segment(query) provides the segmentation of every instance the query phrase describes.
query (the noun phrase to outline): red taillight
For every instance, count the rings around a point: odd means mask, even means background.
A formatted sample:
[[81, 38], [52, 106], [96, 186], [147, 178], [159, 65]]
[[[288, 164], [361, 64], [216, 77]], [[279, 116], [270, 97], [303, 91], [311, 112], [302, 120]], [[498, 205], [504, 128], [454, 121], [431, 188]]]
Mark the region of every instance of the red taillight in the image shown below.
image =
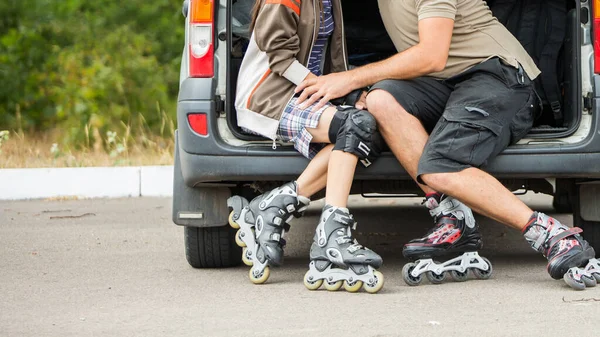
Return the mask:
[[196, 114], [189, 114], [187, 115], [188, 119], [188, 121], [192, 130], [199, 134], [203, 136], [208, 136], [207, 115], [203, 113], [198, 113]]
[[593, 38], [594, 50], [594, 72], [600, 75], [600, 0], [594, 0], [592, 4], [593, 6], [592, 10], [593, 12], [593, 34], [594, 40]]
[[188, 41], [189, 57], [189, 77], [207, 78], [214, 76], [214, 43], [213, 39], [214, 23], [214, 0], [190, 0]]

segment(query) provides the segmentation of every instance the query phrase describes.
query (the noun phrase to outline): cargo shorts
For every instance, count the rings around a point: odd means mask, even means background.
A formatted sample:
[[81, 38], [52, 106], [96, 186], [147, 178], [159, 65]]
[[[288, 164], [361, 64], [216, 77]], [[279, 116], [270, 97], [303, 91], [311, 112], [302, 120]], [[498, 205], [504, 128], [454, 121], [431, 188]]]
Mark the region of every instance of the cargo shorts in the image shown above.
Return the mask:
[[418, 166], [417, 180], [422, 183], [422, 174], [459, 172], [467, 168], [484, 166], [507, 147], [524, 137], [532, 129], [533, 122], [541, 110], [541, 101], [534, 88], [534, 84], [521, 67], [517, 68], [504, 64], [497, 58], [492, 58], [454, 77], [444, 80], [427, 77], [423, 77], [412, 80], [384, 80], [374, 85], [370, 90], [384, 90], [391, 94], [406, 111], [419, 119], [430, 136], [426, 144]]

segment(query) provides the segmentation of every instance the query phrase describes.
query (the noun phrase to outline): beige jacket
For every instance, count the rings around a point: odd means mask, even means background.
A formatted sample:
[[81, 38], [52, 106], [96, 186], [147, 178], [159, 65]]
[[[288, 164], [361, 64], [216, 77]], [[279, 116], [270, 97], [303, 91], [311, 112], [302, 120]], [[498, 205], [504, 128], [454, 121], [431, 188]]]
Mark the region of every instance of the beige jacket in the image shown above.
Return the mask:
[[[238, 78], [235, 103], [238, 125], [275, 140], [280, 118], [286, 105], [294, 95], [294, 88], [302, 82], [310, 72], [307, 67], [310, 55], [320, 27], [320, 0], [263, 0], [263, 4], [258, 16], [247, 51], [242, 62]], [[347, 52], [343, 27], [342, 12], [340, 0], [333, 0], [334, 31], [325, 53], [324, 74], [347, 70]]]

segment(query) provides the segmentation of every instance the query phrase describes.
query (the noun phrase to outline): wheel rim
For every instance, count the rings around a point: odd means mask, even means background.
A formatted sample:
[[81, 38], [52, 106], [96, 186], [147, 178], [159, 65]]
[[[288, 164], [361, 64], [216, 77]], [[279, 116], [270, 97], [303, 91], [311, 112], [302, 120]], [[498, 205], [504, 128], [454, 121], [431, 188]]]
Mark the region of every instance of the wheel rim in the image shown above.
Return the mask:
[[378, 271], [374, 271], [374, 282], [370, 284], [368, 282], [364, 284], [364, 289], [369, 293], [373, 294], [378, 292], [383, 288], [384, 282], [384, 277], [382, 273]]
[[412, 277], [411, 273], [414, 269], [416, 265], [413, 263], [409, 263], [403, 266], [402, 272], [403, 278], [406, 284], [412, 286], [416, 286], [420, 284], [422, 280], [422, 276], [420, 275], [416, 277]]
[[270, 275], [270, 269], [267, 265], [264, 270], [258, 275], [254, 275], [254, 270], [250, 269], [249, 273], [249, 277], [252, 283], [257, 284], [262, 284], [266, 282]]
[[238, 229], [238, 230], [235, 235], [235, 240], [236, 244], [240, 247], [245, 247], [247, 246], [245, 242], [241, 239], [241, 233], [242, 235], [241, 229]]
[[584, 283], [586, 287], [594, 287], [598, 284], [597, 283], [596, 279], [590, 276], [582, 276], [582, 280]]
[[468, 273], [467, 271], [463, 272], [461, 272], [453, 270], [451, 273], [453, 279], [458, 282], [462, 282], [466, 281], [468, 277]]
[[493, 272], [493, 268], [491, 263], [488, 259], [484, 258], [483, 257], [483, 261], [487, 263], [488, 267], [488, 270], [484, 270], [478, 269], [477, 268], [473, 269], [473, 272], [476, 277], [480, 279], [488, 279], [492, 276]]
[[253, 266], [253, 262], [252, 258], [248, 256], [248, 251], [246, 247], [244, 247], [242, 251], [242, 260], [245, 265], [249, 266]]
[[582, 281], [578, 281], [571, 277], [570, 278], [570, 273], [566, 273], [563, 277], [564, 280], [567, 285], [576, 290], [585, 290], [586, 286], [585, 285]]
[[229, 224], [232, 228], [236, 229], [238, 229], [241, 227], [234, 221], [233, 217], [234, 215], [234, 211], [232, 211], [229, 216], [228, 219]]
[[325, 288], [329, 291], [335, 291], [339, 290], [342, 286], [343, 282], [344, 281], [340, 280], [336, 282], [330, 283], [329, 281], [325, 280], [324, 283]]
[[316, 290], [320, 288], [323, 283], [323, 279], [314, 280], [314, 281], [309, 280], [309, 277], [310, 271], [309, 271], [305, 274], [304, 279], [304, 284], [307, 289], [312, 290]]
[[443, 283], [446, 277], [445, 273], [440, 274], [436, 274], [435, 272], [430, 271], [426, 273], [426, 275], [427, 279], [433, 284], [438, 284]]
[[344, 289], [348, 292], [354, 293], [359, 291], [363, 286], [363, 282], [361, 281], [356, 281], [352, 283], [347, 282], [349, 281], [344, 281]]

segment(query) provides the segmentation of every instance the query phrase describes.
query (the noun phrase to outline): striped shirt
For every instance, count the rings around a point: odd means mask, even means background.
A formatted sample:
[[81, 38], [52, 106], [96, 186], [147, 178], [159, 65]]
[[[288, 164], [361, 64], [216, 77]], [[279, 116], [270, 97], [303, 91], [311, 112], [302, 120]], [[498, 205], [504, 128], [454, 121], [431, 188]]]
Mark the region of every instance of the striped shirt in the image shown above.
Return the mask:
[[323, 55], [330, 36], [332, 35], [334, 28], [334, 22], [332, 12], [332, 5], [331, 0], [323, 0], [323, 8], [321, 24], [318, 35], [309, 58], [308, 69], [314, 74], [318, 76], [322, 75], [322, 70], [321, 68]]

